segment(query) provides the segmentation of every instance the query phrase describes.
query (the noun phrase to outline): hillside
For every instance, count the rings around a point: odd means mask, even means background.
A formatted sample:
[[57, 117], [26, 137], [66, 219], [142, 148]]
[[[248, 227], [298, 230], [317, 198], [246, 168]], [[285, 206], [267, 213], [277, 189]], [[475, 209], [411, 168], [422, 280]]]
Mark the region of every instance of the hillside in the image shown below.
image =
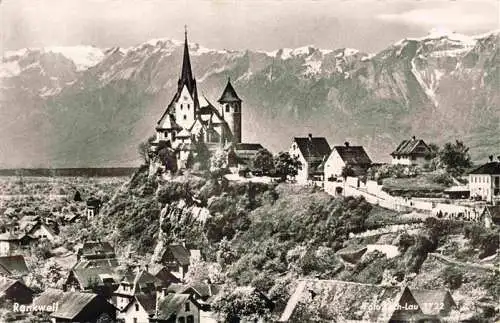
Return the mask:
[[[388, 154], [400, 140], [413, 134], [438, 143], [460, 138], [468, 145], [475, 160], [483, 159], [499, 148], [500, 110], [499, 32], [474, 37], [452, 34], [433, 34], [417, 39], [404, 39], [377, 53], [363, 53], [353, 49], [324, 50], [310, 46], [294, 49], [280, 49], [272, 52], [211, 50], [194, 43], [190, 45], [192, 63], [200, 92], [213, 103], [217, 101], [226, 79], [230, 77], [243, 102], [243, 137], [245, 141], [259, 141], [274, 151], [287, 148], [291, 136], [310, 133], [327, 136], [332, 144], [347, 140], [365, 145], [375, 160], [387, 160]], [[90, 47], [33, 49], [4, 53], [0, 69], [0, 117], [2, 121], [0, 151], [5, 152], [0, 160], [1, 167], [48, 167], [130, 166], [138, 163], [135, 146], [153, 132], [154, 125], [173, 95], [180, 70], [182, 43], [159, 38], [130, 48], [112, 48], [103, 50]]]
[[[92, 224], [96, 236], [109, 238], [123, 250], [130, 250], [145, 263], [165, 244], [183, 241], [201, 250], [206, 260], [189, 275], [200, 280], [207, 277], [226, 286], [252, 286], [267, 294], [275, 304], [274, 316], [279, 315], [296, 283], [296, 278], [334, 279], [373, 284], [409, 285], [418, 288], [450, 288], [456, 300], [460, 317], [492, 318], [500, 287], [498, 283], [498, 271], [493, 270], [491, 257], [498, 247], [498, 231], [487, 230], [477, 225], [460, 222], [429, 220], [420, 227], [394, 233], [372, 234], [366, 237], [357, 237], [353, 234], [397, 223], [414, 223], [397, 213], [368, 204], [364, 199], [351, 197], [336, 199], [319, 190], [286, 184], [236, 183], [221, 181], [214, 177], [200, 177], [187, 174], [167, 181], [148, 178], [145, 171], [137, 175], [117, 192], [102, 212], [101, 220]], [[381, 246], [377, 249], [356, 256], [357, 251], [368, 246]], [[395, 254], [385, 254], [383, 250], [397, 249]]]

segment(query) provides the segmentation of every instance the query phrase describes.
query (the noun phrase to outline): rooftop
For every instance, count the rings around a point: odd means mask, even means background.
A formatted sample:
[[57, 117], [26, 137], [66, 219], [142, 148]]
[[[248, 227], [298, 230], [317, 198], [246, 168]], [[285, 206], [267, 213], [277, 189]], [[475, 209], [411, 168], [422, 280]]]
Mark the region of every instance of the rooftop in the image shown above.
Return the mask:
[[491, 161], [480, 166], [473, 170], [472, 170], [469, 174], [496, 175], [500, 175], [500, 161]]
[[297, 145], [303, 156], [307, 159], [310, 157], [322, 158], [329, 155], [331, 151], [330, 147], [325, 137], [314, 137], [310, 136], [308, 137], [294, 137], [294, 141]]
[[407, 140], [403, 140], [393, 153], [391, 153], [392, 156], [411, 155], [424, 155], [430, 152], [430, 148], [428, 146], [422, 139], [418, 139], [414, 137], [410, 138], [412, 139]]

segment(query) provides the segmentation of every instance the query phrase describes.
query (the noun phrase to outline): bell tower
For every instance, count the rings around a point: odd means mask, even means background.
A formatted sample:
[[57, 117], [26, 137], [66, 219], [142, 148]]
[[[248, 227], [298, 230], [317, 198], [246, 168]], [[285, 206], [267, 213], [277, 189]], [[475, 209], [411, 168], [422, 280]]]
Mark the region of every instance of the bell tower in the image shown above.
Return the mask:
[[221, 104], [222, 114], [224, 119], [227, 123], [229, 127], [232, 134], [232, 143], [241, 143], [242, 134], [241, 119], [241, 110], [242, 100], [238, 96], [234, 88], [231, 83], [229, 77], [227, 84], [222, 94], [220, 99], [217, 101]]

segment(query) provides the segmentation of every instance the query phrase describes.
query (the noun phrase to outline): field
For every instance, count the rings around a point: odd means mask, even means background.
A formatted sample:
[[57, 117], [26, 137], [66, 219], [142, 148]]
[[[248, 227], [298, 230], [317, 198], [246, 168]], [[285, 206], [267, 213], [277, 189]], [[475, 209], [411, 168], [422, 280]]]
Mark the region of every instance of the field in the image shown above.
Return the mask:
[[83, 201], [94, 195], [104, 201], [110, 200], [115, 190], [128, 180], [128, 177], [35, 177], [13, 176], [11, 177], [0, 177], [0, 215], [7, 209], [12, 209], [17, 214], [23, 214], [31, 212], [59, 212], [66, 213], [71, 211], [75, 212], [80, 209], [73, 203], [76, 192], [78, 191]]

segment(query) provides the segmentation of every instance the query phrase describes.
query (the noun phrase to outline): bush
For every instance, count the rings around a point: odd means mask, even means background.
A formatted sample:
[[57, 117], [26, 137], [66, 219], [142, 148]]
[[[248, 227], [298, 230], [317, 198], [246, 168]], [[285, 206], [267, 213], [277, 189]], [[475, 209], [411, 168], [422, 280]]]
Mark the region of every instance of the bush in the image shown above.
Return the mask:
[[440, 184], [446, 186], [451, 186], [454, 182], [452, 177], [449, 173], [445, 172], [439, 172], [432, 177], [432, 181], [435, 183]]
[[458, 269], [454, 267], [447, 267], [444, 269], [443, 276], [446, 285], [449, 289], [454, 290], [458, 289], [462, 285], [463, 279], [463, 273]]

